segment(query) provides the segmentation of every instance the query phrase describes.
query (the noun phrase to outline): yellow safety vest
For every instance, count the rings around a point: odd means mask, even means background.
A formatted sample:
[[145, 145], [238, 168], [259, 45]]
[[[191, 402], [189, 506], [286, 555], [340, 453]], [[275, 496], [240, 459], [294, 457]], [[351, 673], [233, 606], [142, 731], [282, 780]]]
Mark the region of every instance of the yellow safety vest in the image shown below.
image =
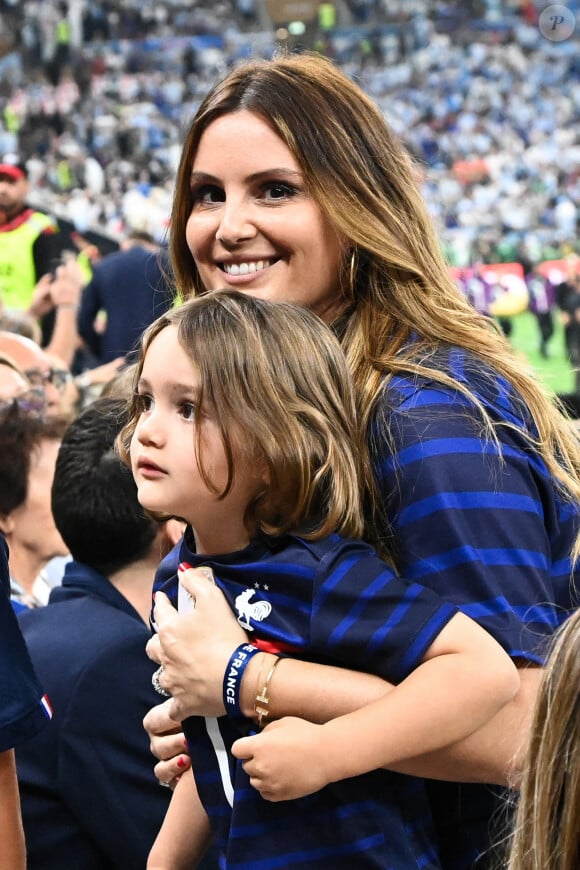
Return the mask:
[[320, 29], [324, 31], [329, 31], [336, 27], [337, 16], [335, 7], [333, 3], [321, 3], [318, 8], [318, 24]]
[[33, 254], [33, 246], [36, 240], [43, 231], [49, 227], [56, 227], [52, 217], [39, 212], [33, 212], [29, 219], [11, 231], [0, 233], [0, 297], [5, 307], [23, 310], [29, 306], [37, 279]]
[[15, 111], [10, 105], [6, 105], [4, 111], [4, 121], [6, 128], [8, 132], [17, 133], [20, 127], [20, 123], [18, 115]]
[[62, 45], [67, 45], [70, 43], [71, 35], [71, 27], [70, 23], [67, 19], [63, 19], [57, 22], [55, 31], [57, 44]]

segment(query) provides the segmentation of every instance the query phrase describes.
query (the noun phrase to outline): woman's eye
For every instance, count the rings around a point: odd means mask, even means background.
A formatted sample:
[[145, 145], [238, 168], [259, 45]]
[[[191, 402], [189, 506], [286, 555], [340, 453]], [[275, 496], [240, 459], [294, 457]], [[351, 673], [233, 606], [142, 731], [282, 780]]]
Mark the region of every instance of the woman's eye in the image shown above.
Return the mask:
[[212, 185], [204, 185], [200, 187], [192, 189], [192, 199], [194, 204], [211, 204], [225, 201], [225, 195], [223, 190], [216, 186]]
[[294, 196], [298, 193], [297, 189], [291, 185], [280, 182], [268, 184], [264, 189], [264, 194], [266, 199], [275, 200], [290, 198]]

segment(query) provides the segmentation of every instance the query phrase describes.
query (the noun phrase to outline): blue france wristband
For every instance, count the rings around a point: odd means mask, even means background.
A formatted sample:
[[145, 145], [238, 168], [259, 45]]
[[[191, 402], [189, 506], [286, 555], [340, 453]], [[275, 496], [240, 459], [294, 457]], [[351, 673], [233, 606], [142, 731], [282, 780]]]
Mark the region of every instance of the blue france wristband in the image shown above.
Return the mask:
[[243, 674], [247, 665], [252, 657], [260, 651], [258, 647], [248, 642], [237, 647], [230, 659], [224, 676], [223, 685], [223, 700], [225, 709], [228, 716], [233, 719], [237, 719], [244, 718], [240, 705], [240, 689]]

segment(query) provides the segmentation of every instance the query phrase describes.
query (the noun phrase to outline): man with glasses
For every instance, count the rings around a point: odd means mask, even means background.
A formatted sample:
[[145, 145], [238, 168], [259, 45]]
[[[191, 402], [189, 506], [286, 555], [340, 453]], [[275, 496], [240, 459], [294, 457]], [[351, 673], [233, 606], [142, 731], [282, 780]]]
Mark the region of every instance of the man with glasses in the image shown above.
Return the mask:
[[0, 354], [0, 413], [16, 403], [26, 412], [41, 416], [45, 415], [46, 405], [44, 390], [33, 386], [26, 376], [11, 359], [3, 354]]
[[0, 354], [4, 354], [18, 366], [26, 377], [32, 388], [43, 392], [46, 404], [46, 415], [50, 417], [70, 413], [64, 402], [64, 392], [72, 379], [69, 371], [62, 365], [56, 366], [52, 357], [33, 341], [15, 333], [0, 331]]
[[32, 386], [44, 389], [47, 384], [52, 384], [57, 390], [62, 391], [65, 387], [72, 379], [70, 372], [65, 369], [51, 367], [43, 371], [39, 368], [29, 369], [25, 372]]

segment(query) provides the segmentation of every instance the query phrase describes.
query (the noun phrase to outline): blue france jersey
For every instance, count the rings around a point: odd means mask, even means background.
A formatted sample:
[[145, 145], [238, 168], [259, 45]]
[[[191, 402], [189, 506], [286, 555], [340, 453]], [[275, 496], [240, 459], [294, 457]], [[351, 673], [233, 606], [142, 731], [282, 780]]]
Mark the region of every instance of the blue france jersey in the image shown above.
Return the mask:
[[[280, 539], [259, 538], [242, 552], [218, 558], [198, 557], [193, 550], [190, 531], [181, 547], [180, 561], [212, 567], [216, 581], [253, 641], [263, 640], [300, 658], [373, 672], [397, 683], [419, 664], [429, 646], [455, 612], [455, 608], [421, 586], [399, 579], [368, 545], [331, 536], [315, 543], [290, 536]], [[191, 753], [196, 784], [228, 870], [268, 870], [312, 867], [318, 869], [375, 868], [401, 870], [438, 867], [423, 782], [383, 771], [379, 771], [333, 784], [301, 800], [274, 803], [263, 800], [228, 749], [250, 723], [238, 727], [225, 717], [218, 719], [191, 718], [183, 722]], [[162, 587], [176, 605], [177, 579], [174, 574]]]
[[21, 633], [18, 624], [17, 618], [9, 599], [10, 589], [6, 543], [0, 535], [0, 752], [13, 748], [37, 734], [48, 722], [52, 714], [48, 698], [44, 696], [37, 679]]
[[[375, 416], [372, 445], [376, 475], [397, 546], [396, 558], [399, 571], [407, 578], [422, 583], [448, 599], [490, 632], [513, 657], [542, 664], [548, 638], [578, 604], [573, 582], [570, 555], [578, 528], [578, 506], [563, 498], [540, 456], [517, 429], [534, 433], [533, 423], [521, 397], [501, 378], [472, 356], [456, 348], [442, 348], [430, 363], [470, 387], [496, 423], [503, 459], [494, 443], [484, 437], [477, 409], [457, 391], [427, 379], [398, 376], [390, 378]], [[450, 870], [473, 868], [478, 855], [486, 850], [494, 836], [489, 820], [499, 806], [493, 794], [484, 786], [428, 783], [441, 846], [442, 866]]]

